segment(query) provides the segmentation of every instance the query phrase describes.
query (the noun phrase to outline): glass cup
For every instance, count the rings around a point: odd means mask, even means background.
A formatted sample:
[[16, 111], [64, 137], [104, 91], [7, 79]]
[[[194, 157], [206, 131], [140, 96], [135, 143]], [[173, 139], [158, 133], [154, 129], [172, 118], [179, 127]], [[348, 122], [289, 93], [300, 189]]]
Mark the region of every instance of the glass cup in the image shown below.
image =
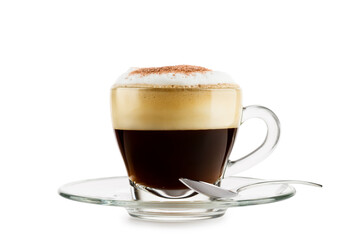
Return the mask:
[[[178, 87], [174, 86], [166, 87], [142, 87], [114, 85], [111, 91], [111, 99], [112, 119], [116, 137], [127, 171], [134, 200], [159, 200], [170, 199], [174, 200], [190, 198], [196, 196], [195, 192], [189, 189], [180, 182], [178, 178], [185, 178], [218, 184], [225, 175], [233, 175], [249, 168], [266, 158], [272, 151], [277, 144], [280, 132], [280, 127], [278, 119], [272, 111], [264, 107], [258, 106], [242, 107], [242, 94], [239, 86], [197, 87]], [[238, 160], [228, 160], [230, 155], [238, 128], [242, 123], [251, 118], [260, 118], [267, 124], [267, 135], [263, 143], [254, 151]]]

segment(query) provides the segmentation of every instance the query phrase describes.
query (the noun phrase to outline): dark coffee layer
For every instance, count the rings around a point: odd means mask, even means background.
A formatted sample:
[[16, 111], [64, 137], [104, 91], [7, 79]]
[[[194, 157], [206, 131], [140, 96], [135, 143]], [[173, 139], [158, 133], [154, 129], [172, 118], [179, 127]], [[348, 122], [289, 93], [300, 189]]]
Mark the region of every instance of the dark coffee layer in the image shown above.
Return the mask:
[[116, 137], [127, 169], [129, 178], [136, 183], [149, 187], [160, 189], [182, 189], [187, 188], [177, 179], [182, 178], [186, 178], [214, 183], [221, 177], [224, 167], [232, 148], [236, 133], [237, 128], [231, 128], [227, 129], [195, 130], [144, 131], [140, 130], [115, 130]]

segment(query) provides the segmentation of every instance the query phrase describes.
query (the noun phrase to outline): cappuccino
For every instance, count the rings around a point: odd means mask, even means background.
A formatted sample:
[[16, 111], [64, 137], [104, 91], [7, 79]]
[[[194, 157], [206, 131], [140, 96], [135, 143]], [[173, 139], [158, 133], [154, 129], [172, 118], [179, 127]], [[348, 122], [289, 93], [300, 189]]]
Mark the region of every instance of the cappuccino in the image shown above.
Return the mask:
[[129, 178], [133, 183], [150, 188], [168, 190], [187, 189], [178, 179], [186, 178], [214, 183], [221, 178], [229, 155], [231, 151], [242, 113], [241, 92], [240, 88], [227, 74], [195, 66], [181, 65], [168, 67], [131, 69], [120, 77], [112, 88], [111, 95], [112, 121], [119, 147], [125, 163]]

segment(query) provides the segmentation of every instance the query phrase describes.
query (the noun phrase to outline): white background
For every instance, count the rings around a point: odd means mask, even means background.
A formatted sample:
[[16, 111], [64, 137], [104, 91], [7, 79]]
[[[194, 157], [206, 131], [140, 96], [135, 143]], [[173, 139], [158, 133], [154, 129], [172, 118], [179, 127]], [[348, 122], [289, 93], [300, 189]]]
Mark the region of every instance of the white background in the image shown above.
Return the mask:
[[[170, 239], [222, 239], [359, 239], [359, 157], [360, 115], [359, 111], [360, 49], [360, 7], [358, 1], [307, 0], [303, 1], [106, 1], [16, 1], [0, 0], [0, 129], [1, 239]], [[161, 66], [176, 64], [193, 64], [227, 72], [235, 78], [243, 89], [245, 105], [259, 104], [271, 108], [278, 116], [282, 124], [282, 136], [278, 147], [266, 161], [239, 175], [275, 179], [302, 179], [323, 183], [324, 189], [296, 186], [298, 195], [288, 200], [271, 204], [231, 209], [220, 219], [178, 224], [142, 222], [131, 218], [124, 209], [87, 204], [67, 200], [57, 195], [57, 188], [63, 184], [77, 180], [126, 174], [115, 140], [110, 120], [109, 89], [117, 77], [129, 67]], [[241, 127], [232, 157], [240, 157], [260, 144], [265, 134], [265, 125], [255, 119]]]

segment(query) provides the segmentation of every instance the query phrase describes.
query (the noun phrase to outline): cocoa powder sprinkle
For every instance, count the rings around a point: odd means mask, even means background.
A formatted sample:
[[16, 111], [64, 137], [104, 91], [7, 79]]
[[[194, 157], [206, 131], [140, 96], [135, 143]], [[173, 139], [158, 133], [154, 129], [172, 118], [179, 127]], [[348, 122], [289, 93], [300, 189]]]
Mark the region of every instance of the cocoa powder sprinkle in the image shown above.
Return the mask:
[[198, 66], [186, 65], [177, 65], [175, 66], [153, 67], [147, 68], [140, 68], [133, 71], [129, 73], [129, 75], [138, 74], [142, 76], [144, 76], [152, 74], [160, 74], [173, 73], [173, 75], [179, 73], [187, 75], [194, 73], [205, 72], [210, 71], [212, 70], [202, 67]]

